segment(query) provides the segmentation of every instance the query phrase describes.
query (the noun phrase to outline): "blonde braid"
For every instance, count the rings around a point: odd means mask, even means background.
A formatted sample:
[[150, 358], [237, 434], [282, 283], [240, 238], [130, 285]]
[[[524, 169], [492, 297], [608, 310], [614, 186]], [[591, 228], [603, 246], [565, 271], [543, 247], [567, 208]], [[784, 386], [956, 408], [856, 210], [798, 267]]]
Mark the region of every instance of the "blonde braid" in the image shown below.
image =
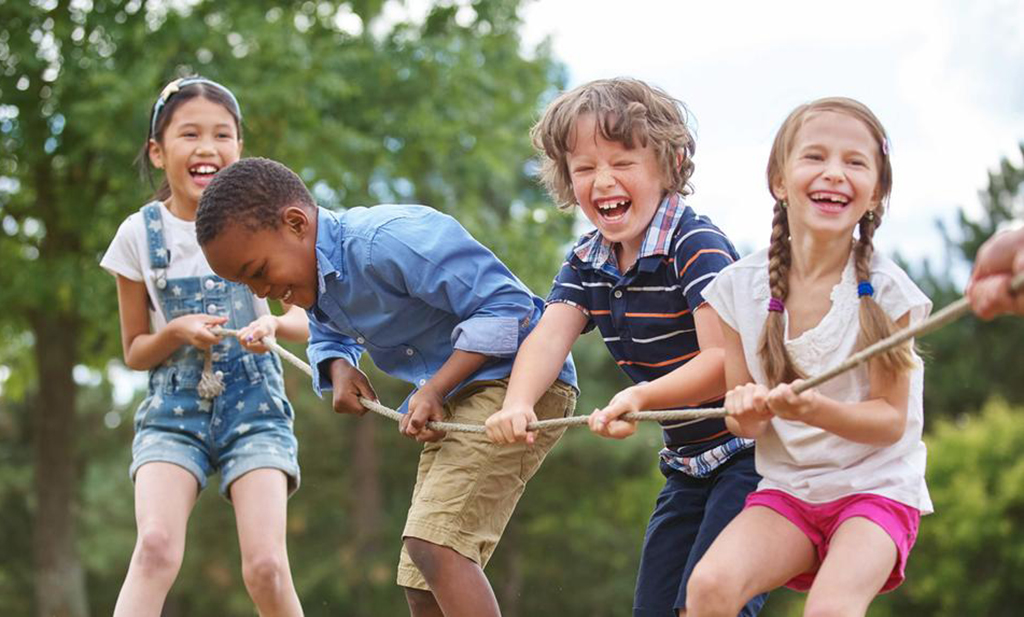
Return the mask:
[[[859, 224], [859, 237], [854, 249], [855, 253], [855, 270], [859, 286], [859, 320], [860, 328], [856, 349], [860, 350], [890, 336], [898, 330], [897, 326], [874, 299], [873, 294], [861, 294], [860, 287], [864, 282], [870, 283], [870, 264], [874, 253], [873, 242], [873, 234], [881, 222], [881, 206], [861, 217]], [[894, 378], [905, 371], [913, 369], [916, 365], [909, 342], [884, 353], [871, 361], [869, 365], [870, 370], [880, 370], [885, 378]]]
[[[761, 335], [758, 353], [768, 382], [772, 386], [799, 378], [800, 374], [790, 359], [785, 347], [785, 318], [781, 311], [769, 311]], [[774, 208], [771, 239], [769, 249], [769, 286], [772, 298], [783, 304], [788, 296], [789, 286], [788, 278], [791, 261], [791, 251], [787, 211], [783, 201], [777, 201]]]

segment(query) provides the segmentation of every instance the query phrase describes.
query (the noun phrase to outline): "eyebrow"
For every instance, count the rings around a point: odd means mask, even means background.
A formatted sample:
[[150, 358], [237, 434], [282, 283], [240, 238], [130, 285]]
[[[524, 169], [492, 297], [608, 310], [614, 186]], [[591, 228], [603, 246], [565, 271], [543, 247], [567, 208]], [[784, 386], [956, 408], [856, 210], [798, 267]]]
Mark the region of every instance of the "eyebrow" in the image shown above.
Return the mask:
[[[811, 142], [802, 145], [797, 151], [804, 151], [813, 149], [834, 150], [834, 149], [820, 142]], [[864, 156], [871, 156], [870, 152], [866, 152], [857, 147], [841, 149], [838, 151], [844, 155], [858, 154]]]
[[[203, 126], [202, 122], [194, 121], [191, 121], [182, 123], [177, 127], [180, 129], [187, 128], [191, 128], [193, 127], [198, 128]], [[230, 128], [234, 128], [233, 124], [226, 122], [222, 122], [214, 125], [214, 129]]]

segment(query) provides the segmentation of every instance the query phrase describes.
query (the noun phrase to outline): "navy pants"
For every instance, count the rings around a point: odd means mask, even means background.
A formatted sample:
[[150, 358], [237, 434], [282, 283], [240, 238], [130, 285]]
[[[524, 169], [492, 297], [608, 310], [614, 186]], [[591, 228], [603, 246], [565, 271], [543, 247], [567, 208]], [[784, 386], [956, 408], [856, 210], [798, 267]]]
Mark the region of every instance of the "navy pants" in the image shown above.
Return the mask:
[[[635, 593], [633, 617], [676, 617], [678, 609], [685, 608], [687, 582], [695, 566], [720, 532], [743, 508], [746, 496], [755, 489], [761, 477], [755, 472], [753, 447], [739, 452], [705, 478], [695, 478], [673, 469], [662, 462], [660, 468], [667, 481], [660, 493], [646, 531]], [[755, 617], [764, 604], [767, 594], [762, 594], [750, 600], [740, 613], [740, 617]]]

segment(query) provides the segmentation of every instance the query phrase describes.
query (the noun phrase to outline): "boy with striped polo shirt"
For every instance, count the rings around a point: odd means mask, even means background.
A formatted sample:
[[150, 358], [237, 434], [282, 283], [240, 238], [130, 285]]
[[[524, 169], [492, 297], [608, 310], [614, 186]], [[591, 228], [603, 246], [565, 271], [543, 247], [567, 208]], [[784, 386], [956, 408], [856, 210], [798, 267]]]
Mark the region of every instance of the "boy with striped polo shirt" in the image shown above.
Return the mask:
[[[488, 436], [499, 444], [534, 440], [526, 425], [537, 419], [533, 406], [558, 375], [559, 368], [578, 336], [597, 326], [614, 360], [636, 384], [616, 394], [606, 407], [591, 414], [590, 429], [606, 437], [623, 438], [636, 432], [636, 424], [619, 418], [628, 411], [722, 405], [725, 389], [723, 338], [717, 315], [701, 296], [702, 287], [739, 256], [724, 234], [683, 202], [693, 168], [694, 142], [686, 124], [685, 106], [665, 93], [637, 80], [621, 78], [587, 83], [555, 99], [531, 133], [543, 157], [542, 180], [563, 208], [578, 206], [597, 229], [582, 236], [569, 253], [553, 284], [543, 318], [519, 350], [502, 410], [487, 419]], [[721, 418], [663, 424], [665, 445], [660, 454], [660, 468], [666, 480], [646, 530], [634, 601], [633, 615], [667, 617], [685, 614], [686, 584], [692, 569], [722, 528], [742, 509], [746, 496], [760, 480], [754, 469], [753, 442], [729, 434]], [[743, 608], [742, 616], [756, 615], [765, 599], [760, 595]]]

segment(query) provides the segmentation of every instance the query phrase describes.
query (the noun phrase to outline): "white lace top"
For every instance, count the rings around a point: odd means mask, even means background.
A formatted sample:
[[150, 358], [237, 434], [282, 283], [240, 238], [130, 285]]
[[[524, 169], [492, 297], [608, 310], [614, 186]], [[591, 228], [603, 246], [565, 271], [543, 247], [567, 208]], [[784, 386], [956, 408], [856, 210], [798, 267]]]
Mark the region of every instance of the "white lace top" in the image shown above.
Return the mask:
[[[933, 510], [925, 482], [926, 447], [922, 441], [923, 415], [923, 361], [915, 355], [920, 367], [912, 371], [905, 433], [897, 443], [882, 447], [853, 442], [804, 423], [774, 418], [765, 432], [756, 442], [756, 468], [763, 478], [758, 489], [779, 489], [810, 503], [823, 503], [858, 493], [873, 493], [904, 503], [926, 514]], [[706, 300], [741, 337], [746, 365], [754, 382], [767, 384], [756, 350], [767, 314], [769, 297], [767, 248], [742, 259], [722, 270], [717, 278], [702, 291]], [[830, 310], [815, 327], [790, 340], [788, 333], [788, 314], [785, 314], [788, 352], [799, 369], [809, 376], [817, 375], [845, 360], [854, 350], [859, 328], [857, 285], [852, 254], [839, 283], [832, 289]], [[922, 321], [931, 311], [931, 302], [893, 261], [876, 253], [870, 267], [875, 300], [894, 321], [909, 313], [911, 325]], [[850, 402], [863, 401], [869, 393], [869, 376], [865, 365], [838, 376], [818, 388], [819, 392], [836, 400]]]

